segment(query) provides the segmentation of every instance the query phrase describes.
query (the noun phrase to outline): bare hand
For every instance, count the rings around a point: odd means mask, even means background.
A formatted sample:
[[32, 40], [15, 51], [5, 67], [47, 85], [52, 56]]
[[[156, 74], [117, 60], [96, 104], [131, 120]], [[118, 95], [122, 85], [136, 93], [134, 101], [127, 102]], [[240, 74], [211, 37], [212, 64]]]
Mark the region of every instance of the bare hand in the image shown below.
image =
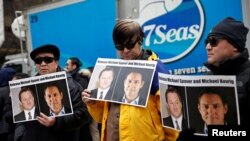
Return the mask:
[[37, 118], [38, 122], [47, 127], [53, 126], [55, 124], [56, 120], [56, 118], [52, 116], [50, 117], [49, 117], [42, 113], [41, 112], [39, 117], [38, 115]]
[[91, 91], [86, 89], [84, 91], [83, 90], [81, 94], [82, 100], [86, 105], [92, 104], [95, 102], [89, 99]]

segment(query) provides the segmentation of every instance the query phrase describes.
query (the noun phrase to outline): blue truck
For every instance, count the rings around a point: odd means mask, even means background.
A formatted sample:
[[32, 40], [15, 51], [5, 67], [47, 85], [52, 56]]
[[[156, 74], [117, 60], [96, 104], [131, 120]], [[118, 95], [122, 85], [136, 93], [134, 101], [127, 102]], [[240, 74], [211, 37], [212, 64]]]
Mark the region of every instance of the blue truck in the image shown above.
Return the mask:
[[[249, 13], [250, 5], [248, 0], [222, 0], [218, 1], [196, 0], [111, 0], [107, 1], [87, 0], [64, 0], [62, 1], [56, 1], [30, 8], [24, 11], [25, 28], [26, 36], [26, 45], [29, 52], [40, 45], [49, 43], [57, 45], [60, 49], [61, 53], [60, 65], [64, 68], [67, 58], [74, 56], [78, 57], [83, 63], [83, 67], [94, 66], [97, 58], [115, 58], [119, 57], [116, 53], [112, 39], [112, 31], [117, 19], [125, 18], [129, 18], [139, 22], [145, 33], [145, 39], [142, 48], [154, 50], [159, 56], [161, 60], [165, 63], [172, 74], [185, 75], [202, 74], [208, 71], [203, 65], [206, 60], [206, 53], [204, 43], [206, 36], [214, 25], [223, 18], [230, 16], [236, 19], [244, 21], [246, 25], [250, 25], [250, 17]], [[34, 73], [35, 71], [33, 62], [28, 58], [27, 64], [31, 71], [30, 73]], [[250, 47], [249, 43], [250, 39], [249, 34], [247, 46]]]

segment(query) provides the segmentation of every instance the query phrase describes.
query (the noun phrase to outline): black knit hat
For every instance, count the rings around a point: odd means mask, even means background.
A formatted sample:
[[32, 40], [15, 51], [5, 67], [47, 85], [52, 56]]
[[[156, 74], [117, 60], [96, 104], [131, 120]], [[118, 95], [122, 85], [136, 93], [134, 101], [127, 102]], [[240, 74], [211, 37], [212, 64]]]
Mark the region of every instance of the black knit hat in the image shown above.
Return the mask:
[[31, 59], [34, 61], [38, 53], [46, 52], [47, 53], [52, 53], [57, 61], [58, 60], [60, 59], [60, 52], [57, 46], [51, 44], [47, 44], [45, 45], [39, 46], [39, 47], [33, 50], [30, 54]]
[[249, 30], [248, 28], [244, 26], [244, 25], [241, 21], [237, 21], [234, 19], [230, 17], [227, 17], [227, 18], [221, 21], [212, 29], [211, 33], [208, 34], [208, 38], [210, 36], [222, 37], [229, 41], [234, 47], [238, 49], [239, 52], [243, 51], [245, 47], [246, 43], [247, 34]]

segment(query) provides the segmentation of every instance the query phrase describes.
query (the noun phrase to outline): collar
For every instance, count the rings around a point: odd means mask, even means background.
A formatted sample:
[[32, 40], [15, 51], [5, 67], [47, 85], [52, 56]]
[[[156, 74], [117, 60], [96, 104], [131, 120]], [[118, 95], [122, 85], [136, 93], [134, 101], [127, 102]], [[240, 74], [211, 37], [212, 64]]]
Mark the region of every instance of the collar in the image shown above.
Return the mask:
[[72, 76], [74, 79], [76, 77], [79, 71], [78, 67], [77, 69], [75, 69], [69, 72]]
[[144, 50], [146, 49], [142, 49], [141, 53], [137, 58], [136, 60], [158, 60], [159, 58], [157, 54], [152, 51], [148, 49]]
[[57, 115], [51, 111], [51, 108], [50, 111], [50, 116], [60, 116], [65, 114], [65, 111], [64, 106], [59, 113], [57, 114], [59, 115]]
[[175, 124], [176, 119], [179, 125], [181, 131], [182, 129], [182, 125], [181, 127], [182, 123], [183, 115], [181, 113], [181, 116], [177, 118], [175, 118], [175, 117], [171, 115], [172, 120], [175, 128], [176, 126], [177, 128], [176, 122]]
[[98, 88], [97, 95], [98, 99], [100, 96], [100, 92], [103, 92], [103, 98], [101, 99], [105, 99], [105, 97], [108, 92], [110, 88], [110, 87], [104, 89]]
[[34, 118], [35, 113], [34, 115], [35, 111], [35, 106], [30, 110], [25, 110], [24, 108], [24, 111], [25, 115], [27, 121], [29, 116], [28, 113], [30, 112], [33, 120]]
[[[139, 103], [139, 95], [137, 98], [129, 103], [130, 104], [138, 105]], [[128, 103], [125, 97], [125, 94], [122, 99], [122, 102], [127, 103]]]

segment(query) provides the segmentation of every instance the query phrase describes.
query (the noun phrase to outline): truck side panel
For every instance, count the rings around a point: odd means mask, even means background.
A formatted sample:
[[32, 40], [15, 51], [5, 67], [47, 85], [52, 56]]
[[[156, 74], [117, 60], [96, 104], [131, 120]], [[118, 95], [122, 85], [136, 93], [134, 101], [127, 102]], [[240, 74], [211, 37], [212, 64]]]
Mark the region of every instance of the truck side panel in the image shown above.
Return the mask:
[[74, 56], [79, 57], [83, 63], [84, 67], [93, 66], [95, 63], [97, 58], [100, 57], [106, 58], [111, 57], [113, 58], [116, 57], [116, 53], [114, 47], [113, 48], [112, 33], [113, 27], [115, 23], [116, 12], [115, 9], [115, 1], [97, 1], [89, 0], [72, 2], [72, 0], [66, 0], [39, 7], [33, 9], [29, 9], [26, 13], [27, 17], [28, 31], [28, 36], [27, 36], [29, 51], [43, 44], [48, 44], [48, 43], [57, 45], [60, 49], [61, 53], [60, 64], [64, 68], [67, 58]]

